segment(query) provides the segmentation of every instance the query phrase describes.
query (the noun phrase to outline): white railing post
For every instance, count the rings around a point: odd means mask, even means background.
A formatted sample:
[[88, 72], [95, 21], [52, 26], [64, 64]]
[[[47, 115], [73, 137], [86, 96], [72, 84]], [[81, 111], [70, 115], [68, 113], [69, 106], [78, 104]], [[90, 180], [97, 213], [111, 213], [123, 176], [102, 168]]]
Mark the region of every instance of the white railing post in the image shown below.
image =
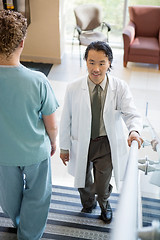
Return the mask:
[[120, 200], [118, 206], [115, 217], [115, 221], [113, 224], [113, 230], [111, 233], [111, 240], [136, 240], [137, 238], [138, 216], [138, 167], [138, 145], [137, 141], [133, 141], [130, 149], [127, 168], [126, 171], [124, 182], [122, 187], [122, 191], [120, 196]]

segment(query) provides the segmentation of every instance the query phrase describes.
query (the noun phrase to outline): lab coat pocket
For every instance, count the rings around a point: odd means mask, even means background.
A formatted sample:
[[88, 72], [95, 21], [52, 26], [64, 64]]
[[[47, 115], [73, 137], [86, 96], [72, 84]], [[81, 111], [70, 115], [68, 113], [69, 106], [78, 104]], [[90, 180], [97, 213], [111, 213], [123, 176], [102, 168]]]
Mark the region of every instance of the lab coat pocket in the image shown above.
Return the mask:
[[123, 154], [125, 153], [126, 149], [127, 135], [125, 134], [126, 128], [126, 127], [122, 118], [121, 112], [119, 110], [115, 110], [114, 112], [115, 116], [115, 127], [116, 133], [119, 149], [119, 151]]
[[71, 158], [74, 158], [75, 161], [77, 149], [77, 145], [78, 141], [74, 139], [72, 139], [71, 142]]
[[118, 110], [114, 110], [114, 118], [116, 130], [117, 136], [119, 137], [122, 135], [120, 134], [119, 134], [121, 130], [122, 119], [121, 118], [121, 112]]
[[70, 160], [68, 166], [69, 173], [74, 176], [75, 174], [76, 159], [77, 153], [77, 147], [78, 141], [74, 139], [72, 139], [71, 142], [70, 156]]
[[128, 157], [127, 137], [126, 127], [122, 118], [121, 113], [119, 110], [116, 110], [115, 113], [115, 128], [117, 139], [117, 148], [119, 160], [119, 167], [120, 179], [122, 180], [123, 178], [126, 166], [126, 164]]

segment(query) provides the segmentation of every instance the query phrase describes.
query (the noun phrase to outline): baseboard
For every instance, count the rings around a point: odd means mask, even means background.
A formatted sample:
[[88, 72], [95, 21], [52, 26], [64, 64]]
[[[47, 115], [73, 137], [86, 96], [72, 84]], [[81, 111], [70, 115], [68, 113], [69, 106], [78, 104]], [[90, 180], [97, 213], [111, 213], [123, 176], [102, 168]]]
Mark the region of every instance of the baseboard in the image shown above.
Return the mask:
[[39, 56], [35, 56], [21, 55], [21, 56], [20, 60], [22, 61], [26, 61], [37, 62], [44, 63], [57, 64], [61, 64], [61, 59], [57, 58], [51, 58]]

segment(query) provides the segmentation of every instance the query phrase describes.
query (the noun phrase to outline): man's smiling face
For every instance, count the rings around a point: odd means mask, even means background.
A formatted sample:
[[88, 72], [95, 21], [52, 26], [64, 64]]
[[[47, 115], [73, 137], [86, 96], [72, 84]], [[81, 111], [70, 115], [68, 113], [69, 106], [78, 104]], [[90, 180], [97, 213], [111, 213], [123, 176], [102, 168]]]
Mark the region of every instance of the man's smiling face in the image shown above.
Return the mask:
[[110, 66], [110, 62], [104, 51], [98, 51], [91, 49], [88, 53], [87, 63], [87, 67], [90, 80], [96, 84], [98, 84], [102, 82], [104, 80], [106, 73]]

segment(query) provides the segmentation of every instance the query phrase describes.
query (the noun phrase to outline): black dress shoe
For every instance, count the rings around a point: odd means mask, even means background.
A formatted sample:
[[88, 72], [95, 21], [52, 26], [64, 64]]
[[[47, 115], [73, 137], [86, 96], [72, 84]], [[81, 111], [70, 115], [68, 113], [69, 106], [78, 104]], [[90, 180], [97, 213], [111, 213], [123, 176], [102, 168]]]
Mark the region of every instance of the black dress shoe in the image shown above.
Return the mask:
[[112, 219], [112, 210], [110, 205], [108, 201], [107, 202], [107, 206], [106, 210], [102, 210], [101, 212], [101, 216], [100, 217], [104, 222], [108, 224], [111, 223]]
[[84, 206], [81, 211], [81, 212], [86, 213], [92, 213], [92, 210], [96, 208], [97, 206], [97, 200], [92, 207], [85, 208]]

